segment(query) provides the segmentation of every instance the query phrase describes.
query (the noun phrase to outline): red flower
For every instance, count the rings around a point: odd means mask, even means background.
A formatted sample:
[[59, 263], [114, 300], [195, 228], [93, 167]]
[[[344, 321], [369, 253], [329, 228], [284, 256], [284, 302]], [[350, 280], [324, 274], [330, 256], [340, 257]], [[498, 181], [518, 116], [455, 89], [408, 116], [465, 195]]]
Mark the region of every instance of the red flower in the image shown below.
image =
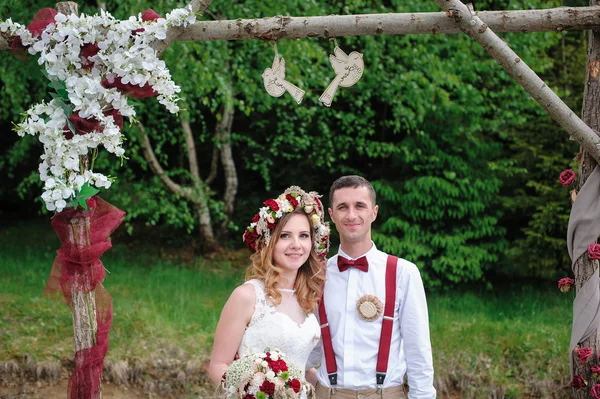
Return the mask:
[[116, 88], [123, 93], [128, 96], [132, 98], [145, 98], [155, 96], [158, 94], [147, 82], [144, 86], [135, 85], [130, 83], [124, 84], [120, 77], [114, 77], [110, 79], [105, 77], [101, 82], [101, 85], [106, 88]]
[[591, 388], [590, 392], [591, 396], [595, 399], [600, 399], [600, 384], [596, 384]]
[[247, 394], [242, 398], [245, 399], [255, 399], [255, 396], [251, 394]]
[[58, 11], [54, 9], [50, 8], [43, 8], [36, 13], [33, 20], [27, 27], [27, 28], [31, 33], [33, 37], [41, 36], [42, 33], [48, 25], [55, 22], [55, 17], [58, 13]]
[[595, 243], [594, 243], [590, 245], [587, 250], [591, 260], [595, 260], [600, 259], [600, 245]]
[[574, 388], [577, 389], [585, 387], [587, 384], [586, 382], [581, 375], [575, 374], [573, 377], [573, 378], [569, 385]]
[[275, 200], [273, 199], [267, 199], [263, 204], [267, 206], [272, 210], [275, 212], [276, 212], [279, 210], [279, 206]]
[[90, 70], [93, 66], [94, 62], [89, 59], [91, 57], [97, 55], [100, 50], [97, 43], [89, 43], [81, 46], [79, 57], [82, 63], [83, 68], [86, 70]]
[[269, 230], [273, 230], [277, 225], [277, 222], [275, 222], [271, 223], [267, 222], [267, 227]]
[[[594, 378], [600, 376], [600, 365], [595, 365], [591, 367], [591, 372]], [[594, 375], [595, 373], [595, 377]]]
[[289, 381], [289, 385], [293, 390], [296, 394], [297, 393], [299, 392], [301, 388], [301, 384], [299, 380], [297, 379], [290, 379]]
[[576, 351], [577, 351], [577, 355], [580, 361], [585, 364], [590, 357], [592, 356], [593, 352], [592, 348], [586, 347], [584, 348], [577, 348]]
[[161, 18], [161, 16], [151, 9], [148, 9], [143, 12], [142, 11], [141, 17], [143, 21], [154, 21], [160, 18]]
[[290, 203], [294, 209], [297, 207], [299, 202], [298, 201], [295, 197], [290, 194], [286, 194], [286, 198]]
[[276, 374], [283, 371], [288, 371], [287, 363], [283, 360], [280, 359], [276, 361], [271, 361], [269, 362], [269, 366], [273, 371]]
[[559, 280], [558, 284], [558, 288], [563, 292], [565, 293], [570, 291], [571, 287], [574, 283], [574, 280], [570, 278], [566, 277]]
[[[38, 11], [35, 15], [31, 23], [26, 27], [30, 32], [34, 38], [39, 37], [49, 24], [55, 23], [55, 17], [58, 13], [58, 11], [54, 9], [50, 8], [43, 8]], [[13, 41], [11, 45], [11, 50], [16, 52], [21, 51], [25, 49], [19, 36], [16, 36]]]
[[257, 212], [257, 215], [256, 213], [252, 219], [252, 222], [255, 223], [257, 223], [259, 221], [260, 217], [260, 216]]
[[254, 231], [250, 231], [248, 228], [244, 233], [243, 237], [243, 241], [251, 252], [254, 252], [256, 249], [256, 239], [258, 238], [258, 234]]
[[[102, 133], [105, 127], [100, 125], [100, 121], [96, 117], [85, 118], [81, 118], [78, 113], [74, 113], [69, 116], [69, 119], [75, 129], [75, 133], [78, 135], [85, 135], [94, 132]], [[115, 124], [121, 129], [123, 125], [123, 116], [116, 110], [115, 109], [103, 113], [106, 116], [112, 116]], [[63, 128], [63, 134], [67, 140], [71, 140], [74, 135], [67, 123]]]
[[561, 185], [566, 186], [568, 186], [574, 182], [576, 176], [574, 171], [571, 169], [567, 169], [560, 173], [559, 180]]
[[269, 396], [272, 396], [274, 392], [275, 386], [275, 384], [265, 380], [259, 389], [263, 392]]
[[[162, 17], [152, 9], [148, 9], [143, 12], [142, 11], [141, 17], [142, 21], [148, 22], [149, 21], [154, 21]], [[137, 35], [137, 33], [142, 32], [146, 29], [142, 28], [139, 28], [132, 31], [132, 35]]]

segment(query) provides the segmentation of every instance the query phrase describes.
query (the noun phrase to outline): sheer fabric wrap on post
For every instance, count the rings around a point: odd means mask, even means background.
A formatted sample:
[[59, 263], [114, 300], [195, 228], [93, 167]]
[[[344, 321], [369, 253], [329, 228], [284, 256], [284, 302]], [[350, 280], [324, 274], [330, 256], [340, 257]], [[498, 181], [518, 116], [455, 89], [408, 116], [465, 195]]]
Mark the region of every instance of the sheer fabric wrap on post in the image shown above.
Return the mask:
[[63, 301], [73, 310], [75, 356], [73, 373], [69, 380], [68, 399], [99, 399], [101, 395], [101, 377], [104, 361], [108, 348], [108, 335], [112, 319], [112, 299], [102, 286], [106, 273], [100, 258], [102, 254], [112, 246], [109, 237], [123, 221], [125, 213], [96, 196], [86, 200], [88, 209], [68, 209], [56, 214], [51, 223], [62, 243], [57, 253], [44, 294], [57, 297], [59, 301]]

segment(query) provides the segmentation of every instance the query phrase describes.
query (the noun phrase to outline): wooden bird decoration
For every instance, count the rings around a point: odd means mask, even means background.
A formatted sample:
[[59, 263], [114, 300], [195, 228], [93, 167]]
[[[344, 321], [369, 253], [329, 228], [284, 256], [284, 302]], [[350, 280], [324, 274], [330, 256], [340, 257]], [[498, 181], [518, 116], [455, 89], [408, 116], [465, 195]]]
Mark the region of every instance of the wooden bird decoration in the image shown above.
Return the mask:
[[285, 80], [285, 60], [278, 54], [276, 54], [271, 68], [266, 68], [262, 75], [266, 91], [272, 96], [277, 97], [281, 96], [287, 91], [299, 105], [303, 98], [305, 91]]
[[341, 48], [336, 45], [334, 49], [334, 55], [329, 55], [330, 62], [336, 74], [336, 76], [319, 99], [323, 104], [329, 107], [337, 90], [338, 86], [345, 87], [351, 86], [358, 82], [362, 75], [364, 70], [363, 54], [353, 51], [349, 54], [346, 54]]

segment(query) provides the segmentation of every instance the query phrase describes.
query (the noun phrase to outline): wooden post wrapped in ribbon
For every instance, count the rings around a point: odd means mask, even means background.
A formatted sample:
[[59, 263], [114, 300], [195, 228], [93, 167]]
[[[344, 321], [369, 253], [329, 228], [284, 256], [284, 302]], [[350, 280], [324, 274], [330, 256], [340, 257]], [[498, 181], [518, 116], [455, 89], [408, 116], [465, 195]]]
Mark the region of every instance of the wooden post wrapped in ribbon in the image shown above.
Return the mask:
[[52, 225], [61, 241], [62, 245], [55, 260], [44, 295], [61, 294], [60, 299], [65, 301], [71, 308], [73, 313], [74, 343], [75, 353], [73, 373], [69, 381], [68, 399], [99, 399], [101, 395], [101, 378], [105, 356], [108, 349], [108, 335], [112, 319], [112, 299], [102, 286], [106, 273], [103, 265], [99, 257], [112, 246], [109, 237], [123, 220], [125, 213], [96, 196], [86, 200], [88, 210], [70, 208], [56, 214], [52, 219]]

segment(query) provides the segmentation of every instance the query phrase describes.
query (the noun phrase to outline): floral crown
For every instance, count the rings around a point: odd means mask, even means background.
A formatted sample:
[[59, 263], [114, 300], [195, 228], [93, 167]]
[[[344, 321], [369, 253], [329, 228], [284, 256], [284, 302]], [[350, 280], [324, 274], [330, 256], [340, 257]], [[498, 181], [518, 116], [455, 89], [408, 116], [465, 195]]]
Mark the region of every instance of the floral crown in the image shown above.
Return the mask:
[[250, 251], [254, 252], [269, 244], [271, 233], [276, 226], [279, 220], [286, 214], [293, 212], [295, 209], [300, 208], [308, 215], [314, 231], [313, 238], [313, 245], [317, 256], [321, 259], [325, 258], [329, 248], [329, 239], [330, 231], [329, 224], [324, 221], [323, 205], [320, 200], [321, 195], [315, 192], [307, 193], [298, 186], [292, 186], [285, 190], [284, 193], [275, 199], [272, 198], [265, 201], [264, 205], [252, 219], [252, 223], [248, 226], [243, 235], [243, 240]]

